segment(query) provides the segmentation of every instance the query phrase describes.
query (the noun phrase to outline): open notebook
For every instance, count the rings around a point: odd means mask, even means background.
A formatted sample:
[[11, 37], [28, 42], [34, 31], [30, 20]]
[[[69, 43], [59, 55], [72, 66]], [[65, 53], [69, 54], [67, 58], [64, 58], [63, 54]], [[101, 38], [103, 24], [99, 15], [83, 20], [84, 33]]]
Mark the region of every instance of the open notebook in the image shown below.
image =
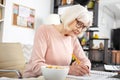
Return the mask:
[[92, 70], [90, 73], [90, 75], [82, 76], [78, 76], [68, 75], [67, 78], [73, 78], [73, 80], [109, 80], [107, 79], [112, 80], [120, 80], [120, 79], [111, 77], [116, 75], [118, 74], [114, 72], [110, 72], [98, 71]]

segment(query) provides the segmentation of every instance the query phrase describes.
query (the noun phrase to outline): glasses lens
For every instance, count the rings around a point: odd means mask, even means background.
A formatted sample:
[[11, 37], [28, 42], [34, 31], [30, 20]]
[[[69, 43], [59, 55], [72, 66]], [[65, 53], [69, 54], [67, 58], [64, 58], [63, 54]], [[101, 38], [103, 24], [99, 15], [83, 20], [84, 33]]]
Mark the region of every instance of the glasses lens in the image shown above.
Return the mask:
[[82, 28], [82, 29], [86, 28], [83, 23], [77, 20], [77, 24], [76, 27], [78, 28]]

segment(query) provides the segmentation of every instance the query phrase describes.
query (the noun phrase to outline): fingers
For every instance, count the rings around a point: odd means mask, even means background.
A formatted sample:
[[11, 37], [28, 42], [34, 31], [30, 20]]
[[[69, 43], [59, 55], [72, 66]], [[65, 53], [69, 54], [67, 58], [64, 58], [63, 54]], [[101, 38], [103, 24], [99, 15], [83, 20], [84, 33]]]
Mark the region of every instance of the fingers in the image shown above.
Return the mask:
[[89, 74], [90, 72], [89, 68], [87, 67], [89, 66], [83, 65], [80, 67], [82, 68], [81, 71], [86, 74]]
[[90, 72], [89, 68], [87, 67], [89, 66], [84, 65], [80, 65], [81, 69], [81, 72], [85, 74], [89, 74]]
[[79, 64], [75, 61], [71, 64], [73, 65], [77, 65]]
[[74, 75], [81, 76], [88, 74], [89, 76], [90, 71], [88, 67], [87, 66], [83, 64], [79, 64], [76, 62], [75, 61], [72, 65], [73, 67], [73, 71]]

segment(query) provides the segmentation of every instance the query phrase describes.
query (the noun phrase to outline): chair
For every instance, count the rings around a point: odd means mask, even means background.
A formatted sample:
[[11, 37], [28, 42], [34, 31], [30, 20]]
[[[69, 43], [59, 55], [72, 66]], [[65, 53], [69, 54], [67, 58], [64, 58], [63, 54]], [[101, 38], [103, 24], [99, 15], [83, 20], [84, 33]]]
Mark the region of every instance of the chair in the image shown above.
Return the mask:
[[21, 44], [19, 43], [0, 43], [0, 77], [4, 77], [17, 78], [15, 77], [20, 78], [22, 78], [22, 74], [25, 66], [25, 61], [24, 56], [22, 50]]

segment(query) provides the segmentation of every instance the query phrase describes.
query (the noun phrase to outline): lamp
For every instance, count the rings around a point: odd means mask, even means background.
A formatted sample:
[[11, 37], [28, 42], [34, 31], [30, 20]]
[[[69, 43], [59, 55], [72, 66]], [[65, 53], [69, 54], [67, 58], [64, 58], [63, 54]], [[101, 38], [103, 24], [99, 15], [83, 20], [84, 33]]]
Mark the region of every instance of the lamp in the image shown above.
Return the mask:
[[45, 21], [45, 24], [60, 24], [60, 16], [57, 14], [50, 14]]

